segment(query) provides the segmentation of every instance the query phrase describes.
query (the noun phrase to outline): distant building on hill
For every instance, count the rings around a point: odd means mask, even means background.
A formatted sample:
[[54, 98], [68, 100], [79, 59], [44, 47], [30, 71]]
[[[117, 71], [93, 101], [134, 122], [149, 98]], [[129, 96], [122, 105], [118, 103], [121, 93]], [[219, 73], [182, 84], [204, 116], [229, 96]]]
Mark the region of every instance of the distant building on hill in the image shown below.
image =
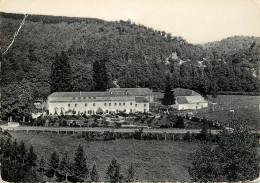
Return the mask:
[[149, 112], [149, 99], [150, 101], [149, 94], [150, 96], [149, 90], [140, 88], [136, 89], [128, 88], [127, 89], [121, 88], [112, 88], [105, 92], [55, 92], [48, 96], [48, 106], [49, 114], [54, 114], [59, 115], [63, 114], [66, 115], [79, 114], [83, 114], [90, 115], [98, 113], [108, 113], [112, 112], [116, 113], [121, 112], [129, 113], [140, 112]]
[[176, 100], [175, 99], [176, 104], [172, 106], [179, 110], [185, 110], [192, 109], [194, 110], [208, 107], [208, 101], [207, 101], [198, 93], [192, 90], [179, 88], [173, 89]]

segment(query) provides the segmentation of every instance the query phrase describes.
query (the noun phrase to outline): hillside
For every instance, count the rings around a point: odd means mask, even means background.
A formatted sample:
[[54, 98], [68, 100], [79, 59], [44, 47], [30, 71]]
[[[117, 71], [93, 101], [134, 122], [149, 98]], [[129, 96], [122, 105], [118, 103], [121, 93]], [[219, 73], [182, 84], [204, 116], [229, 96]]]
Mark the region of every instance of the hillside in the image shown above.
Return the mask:
[[[60, 57], [61, 52], [65, 52], [71, 65], [72, 84], [71, 91], [91, 91], [96, 84], [93, 80], [93, 63], [97, 60], [105, 60], [109, 78], [113, 81], [117, 80], [117, 84], [121, 87], [148, 87], [154, 90], [164, 90], [166, 74], [170, 75], [173, 87], [179, 87], [192, 89], [204, 95], [217, 91], [229, 91], [254, 92], [259, 91], [259, 82], [256, 70], [259, 57], [254, 57], [256, 49], [249, 48], [259, 46], [258, 42], [251, 46], [256, 38], [244, 38], [245, 42], [238, 52], [232, 51], [227, 55], [225, 45], [219, 43], [203, 45], [192, 45], [180, 37], [175, 37], [163, 31], [159, 31], [130, 21], [107, 21], [91, 18], [81, 18], [59, 17], [39, 15], [29, 15], [10, 49], [4, 55], [3, 53], [11, 42], [14, 34], [18, 29], [24, 16], [20, 14], [1, 13], [2, 19], [0, 30], [2, 39], [0, 43], [2, 58], [1, 88], [2, 92], [2, 105], [5, 111], [2, 113], [7, 115], [21, 113], [27, 108], [30, 102], [40, 97], [45, 97], [50, 94], [50, 81], [52, 63]], [[248, 61], [253, 57], [255, 63], [245, 67], [240, 64]], [[213, 50], [220, 44], [218, 55], [214, 57]], [[230, 54], [244, 54], [243, 58], [239, 55], [233, 58]], [[233, 38], [228, 38], [225, 42]]]

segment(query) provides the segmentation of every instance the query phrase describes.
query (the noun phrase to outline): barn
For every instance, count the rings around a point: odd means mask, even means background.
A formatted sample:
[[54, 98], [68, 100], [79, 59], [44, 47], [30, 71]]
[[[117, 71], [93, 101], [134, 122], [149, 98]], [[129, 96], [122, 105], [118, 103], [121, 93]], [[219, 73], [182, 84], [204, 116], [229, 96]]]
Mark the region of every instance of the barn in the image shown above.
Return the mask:
[[176, 108], [178, 110], [190, 110], [188, 109], [195, 110], [200, 109], [208, 107], [208, 101], [205, 100], [201, 95], [196, 92], [192, 90], [180, 88], [173, 89], [176, 100], [176, 104], [172, 106], [174, 107], [172, 108]]

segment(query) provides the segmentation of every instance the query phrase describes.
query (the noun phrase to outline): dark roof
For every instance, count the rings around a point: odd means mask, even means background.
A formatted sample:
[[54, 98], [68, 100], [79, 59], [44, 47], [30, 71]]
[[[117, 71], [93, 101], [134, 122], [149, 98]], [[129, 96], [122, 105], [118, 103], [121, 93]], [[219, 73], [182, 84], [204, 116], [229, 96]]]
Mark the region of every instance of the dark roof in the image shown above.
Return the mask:
[[145, 103], [149, 102], [146, 98], [142, 97], [136, 97], [135, 100], [136, 103]]
[[183, 96], [179, 96], [178, 98], [177, 96], [177, 101], [180, 105], [181, 104], [189, 103], [187, 99], [185, 99], [187, 98]]
[[172, 91], [174, 91], [174, 95], [177, 97], [178, 96], [194, 96], [201, 95], [196, 92], [192, 90], [188, 89], [178, 88], [176, 88]]
[[153, 92], [153, 96], [154, 94], [157, 98], [158, 99], [162, 99], [164, 97], [164, 93], [160, 92]]
[[148, 88], [110, 88], [109, 91], [119, 91], [124, 92], [128, 91], [129, 92], [135, 96], [141, 96], [150, 95], [154, 94], [151, 92], [153, 91]]

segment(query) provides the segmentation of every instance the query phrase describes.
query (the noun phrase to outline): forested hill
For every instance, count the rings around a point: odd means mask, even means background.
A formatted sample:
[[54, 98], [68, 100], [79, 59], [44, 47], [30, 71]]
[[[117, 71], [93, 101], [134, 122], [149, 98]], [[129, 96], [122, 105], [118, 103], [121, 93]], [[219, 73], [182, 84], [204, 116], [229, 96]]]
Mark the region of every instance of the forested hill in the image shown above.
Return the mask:
[[[120, 87], [147, 87], [157, 90], [164, 90], [166, 74], [170, 76], [173, 87], [180, 87], [193, 89], [203, 94], [211, 94], [212, 91], [227, 91], [252, 92], [259, 91], [259, 84], [257, 68], [260, 58], [255, 52], [259, 47], [259, 42], [257, 38], [249, 37], [241, 37], [229, 38], [217, 43], [210, 43], [203, 45], [194, 45], [189, 43], [180, 37], [176, 37], [163, 31], [156, 30], [142, 25], [138, 25], [130, 21], [107, 21], [91, 18], [79, 18], [61, 17], [38, 15], [29, 15], [10, 49], [2, 56], [2, 74], [1, 85], [4, 100], [4, 91], [26, 87], [29, 94], [33, 99], [40, 97], [45, 97], [50, 94], [50, 85], [51, 67], [52, 63], [60, 57], [62, 51], [65, 52], [71, 65], [72, 83], [71, 91], [91, 91], [96, 83], [93, 82], [93, 63], [97, 60], [106, 60], [106, 64], [109, 80], [117, 80]], [[2, 19], [0, 30], [1, 34], [1, 53], [3, 54], [6, 49], [11, 42], [14, 34], [18, 29], [24, 16], [20, 14], [1, 13]], [[236, 43], [232, 42], [233, 38], [240, 40], [241, 47]]]

